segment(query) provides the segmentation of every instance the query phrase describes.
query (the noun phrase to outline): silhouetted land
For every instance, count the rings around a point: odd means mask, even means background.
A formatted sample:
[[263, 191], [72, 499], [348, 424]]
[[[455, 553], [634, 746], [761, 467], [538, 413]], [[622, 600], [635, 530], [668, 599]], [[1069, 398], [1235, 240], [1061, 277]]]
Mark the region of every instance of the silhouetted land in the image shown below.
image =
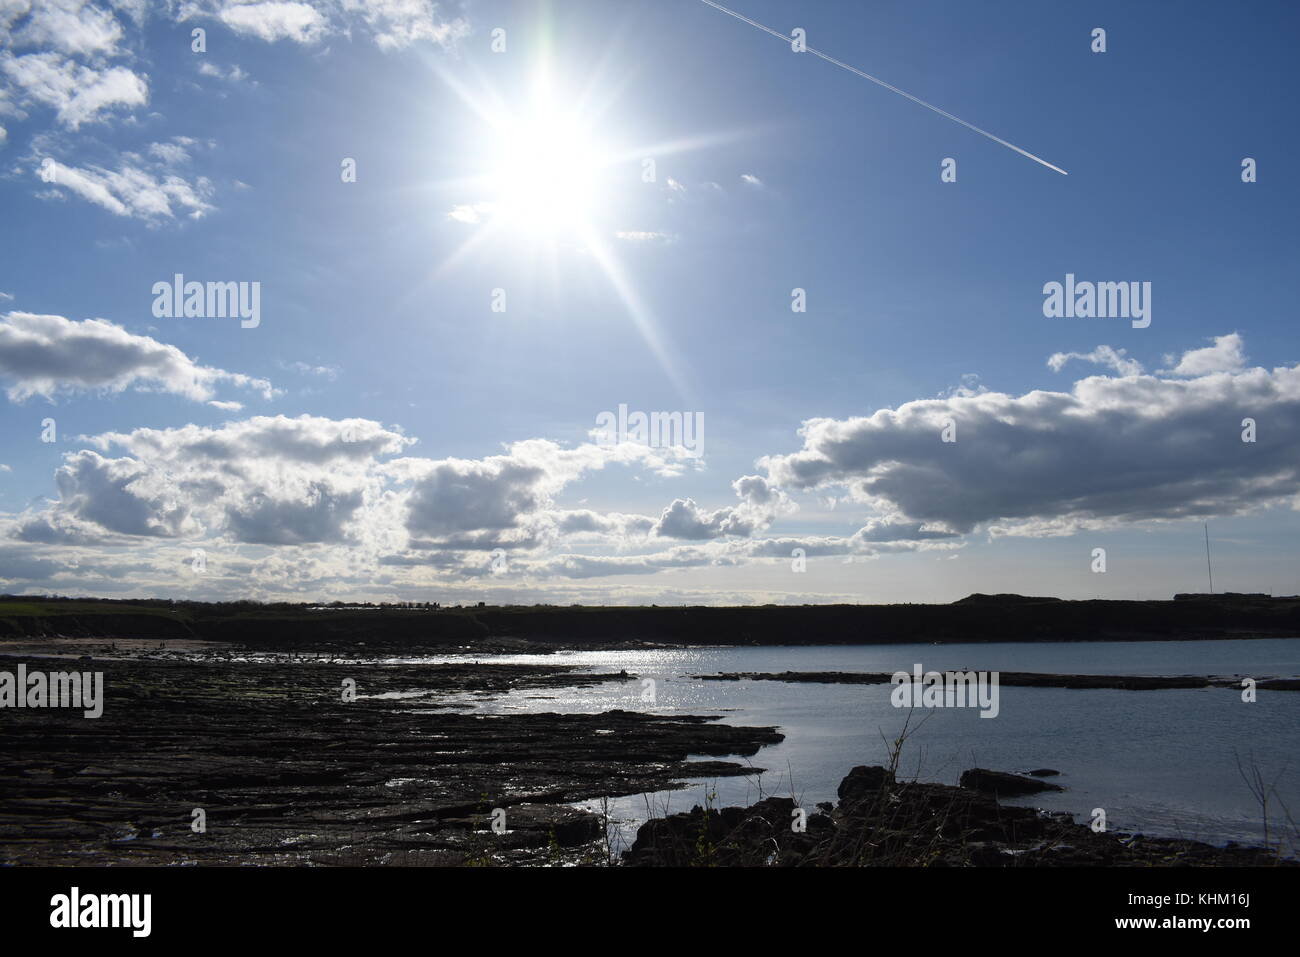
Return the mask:
[[255, 648], [279, 649], [366, 646], [517, 651], [565, 648], [629, 648], [658, 645], [843, 645], [920, 642], [1002, 642], [1211, 639], [1300, 636], [1300, 597], [1186, 596], [1164, 601], [1069, 601], [1008, 595], [974, 595], [950, 604], [836, 605], [713, 607], [526, 606], [480, 607], [319, 606], [252, 602], [210, 603], [152, 600], [0, 598], [0, 639], [47, 637], [193, 639], [236, 643]]
[[[755, 773], [744, 759], [783, 738], [778, 728], [722, 725], [714, 717], [641, 713], [639, 680], [623, 672], [592, 675], [564, 665], [382, 664], [383, 657], [404, 652], [503, 651], [696, 645], [790, 645], [919, 642], [1234, 638], [1300, 635], [1300, 599], [1257, 596], [1193, 596], [1165, 602], [1067, 601], [1009, 596], [974, 596], [949, 605], [701, 607], [377, 607], [0, 597], [0, 665], [103, 671], [106, 699], [103, 717], [87, 721], [74, 709], [6, 710], [0, 752], [0, 863], [416, 864], [535, 863], [609, 860], [601, 818], [568, 805], [600, 796], [644, 794], [679, 787], [685, 779]], [[916, 784], [896, 793], [885, 818], [844, 802], [811, 818], [807, 836], [782, 833], [773, 863], [1181, 863], [1271, 863], [1267, 852], [1105, 836], [961, 789]], [[643, 828], [629, 863], [755, 863], [774, 853], [765, 832], [790, 820], [791, 806], [697, 812]], [[561, 688], [606, 681], [626, 690], [626, 707], [595, 714], [474, 712], [466, 699], [511, 691], [545, 699]], [[1200, 682], [1212, 679], [1022, 675], [1023, 683], [1126, 687], [1099, 681]], [[776, 680], [875, 681], [882, 675], [786, 673], [746, 677]], [[494, 808], [506, 809], [509, 830], [497, 836], [488, 825]], [[339, 692], [349, 677], [357, 681], [358, 700], [345, 701]], [[189, 827], [196, 807], [208, 812], [206, 832]], [[244, 650], [269, 653], [250, 662]], [[863, 858], [862, 847], [886, 849]]]

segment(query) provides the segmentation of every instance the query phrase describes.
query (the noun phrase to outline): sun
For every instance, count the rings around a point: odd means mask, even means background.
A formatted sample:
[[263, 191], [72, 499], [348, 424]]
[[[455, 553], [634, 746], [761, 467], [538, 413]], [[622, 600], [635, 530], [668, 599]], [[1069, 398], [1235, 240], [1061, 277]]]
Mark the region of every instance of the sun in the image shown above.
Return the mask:
[[479, 253], [512, 266], [524, 266], [526, 282], [549, 281], [552, 292], [562, 291], [561, 276], [583, 275], [604, 276], [664, 373], [683, 396], [688, 390], [657, 319], [641, 298], [616, 242], [637, 224], [640, 209], [661, 190], [654, 176], [646, 177], [646, 162], [735, 137], [730, 132], [631, 146], [624, 125], [629, 118], [615, 108], [628, 81], [611, 81], [596, 73], [584, 83], [570, 83], [574, 78], [551, 72], [549, 57], [542, 56], [514, 87], [518, 95], [488, 82], [468, 83], [445, 69], [438, 74], [454, 90], [475, 121], [455, 141], [460, 176], [431, 184], [442, 196], [440, 215], [467, 233], [429, 273], [428, 283], [447, 281], [461, 265]]
[[548, 235], [580, 231], [589, 226], [595, 214], [603, 163], [602, 151], [589, 132], [575, 117], [554, 111], [549, 106], [526, 116], [512, 119], [503, 130], [497, 150], [497, 164], [489, 176], [495, 211], [504, 226], [522, 229], [532, 234]]
[[600, 211], [603, 178], [612, 158], [609, 151], [595, 138], [590, 121], [574, 110], [566, 109], [553, 96], [548, 76], [539, 77], [526, 110], [500, 114], [494, 117], [490, 169], [485, 178], [491, 212], [498, 225], [536, 237], [555, 237], [588, 232]]

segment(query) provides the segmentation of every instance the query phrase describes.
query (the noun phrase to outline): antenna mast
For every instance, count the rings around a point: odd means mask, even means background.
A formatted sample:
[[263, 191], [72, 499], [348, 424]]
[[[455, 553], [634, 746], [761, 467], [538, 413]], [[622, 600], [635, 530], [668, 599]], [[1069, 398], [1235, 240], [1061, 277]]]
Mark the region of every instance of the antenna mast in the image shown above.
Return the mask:
[[1210, 550], [1208, 534], [1208, 523], [1205, 523], [1205, 538], [1207, 561], [1207, 572], [1209, 579], [1209, 584], [1210, 594], [1214, 593], [1213, 585], [1212, 568], [1210, 560]]

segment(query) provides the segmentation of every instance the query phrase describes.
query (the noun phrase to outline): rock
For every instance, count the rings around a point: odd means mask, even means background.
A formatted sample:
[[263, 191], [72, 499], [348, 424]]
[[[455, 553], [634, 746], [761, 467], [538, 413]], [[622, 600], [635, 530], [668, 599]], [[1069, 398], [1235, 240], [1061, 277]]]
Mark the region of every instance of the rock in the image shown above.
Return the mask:
[[[805, 834], [795, 834], [790, 827], [796, 803], [790, 798], [773, 797], [762, 800], [748, 808], [730, 807], [706, 810], [697, 805], [691, 811], [649, 821], [639, 828], [634, 844], [623, 856], [626, 863], [635, 866], [666, 866], [761, 865], [780, 858], [784, 849], [796, 844], [804, 852], [814, 839]], [[834, 827], [828, 817], [814, 814], [807, 819], [809, 832], [823, 831]]]
[[[1026, 806], [1000, 805], [993, 795], [968, 788], [912, 781], [894, 782], [885, 768], [858, 766], [846, 777], [841, 789], [846, 795], [831, 815], [809, 814], [806, 833], [792, 833], [789, 823], [794, 804], [788, 799], [768, 799], [748, 808], [700, 809], [649, 822], [640, 829], [633, 850], [624, 855], [624, 863], [634, 866], [777, 866], [978, 867], [1101, 866], [1296, 866], [1300, 863], [1261, 848], [1214, 847], [1180, 839], [1145, 839], [1122, 834], [1096, 833], [1067, 814], [1048, 815]], [[978, 782], [1021, 781], [1045, 789], [1056, 789], [1033, 779], [973, 768], [962, 777]], [[862, 799], [877, 794], [881, 801]]]
[[894, 774], [882, 766], [855, 766], [841, 782], [836, 791], [842, 802], [854, 802], [874, 797], [884, 787], [894, 783]]
[[1019, 775], [977, 768], [964, 771], [959, 780], [960, 787], [1001, 797], [1015, 796], [1046, 791], [1061, 791], [1065, 789], [1060, 786]]
[[1034, 777], [1041, 777], [1056, 776], [1061, 773], [1057, 770], [1048, 768], [1039, 768], [1026, 772], [1027, 775]]

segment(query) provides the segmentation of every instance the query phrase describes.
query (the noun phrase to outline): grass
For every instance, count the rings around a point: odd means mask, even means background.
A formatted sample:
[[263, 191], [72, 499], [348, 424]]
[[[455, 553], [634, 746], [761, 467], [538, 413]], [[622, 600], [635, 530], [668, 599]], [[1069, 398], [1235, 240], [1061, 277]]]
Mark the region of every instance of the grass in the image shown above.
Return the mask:
[[185, 617], [182, 613], [171, 608], [148, 605], [122, 604], [90, 601], [46, 602], [0, 600], [0, 618], [13, 617], [44, 617], [86, 615], [148, 615], [172, 618]]

